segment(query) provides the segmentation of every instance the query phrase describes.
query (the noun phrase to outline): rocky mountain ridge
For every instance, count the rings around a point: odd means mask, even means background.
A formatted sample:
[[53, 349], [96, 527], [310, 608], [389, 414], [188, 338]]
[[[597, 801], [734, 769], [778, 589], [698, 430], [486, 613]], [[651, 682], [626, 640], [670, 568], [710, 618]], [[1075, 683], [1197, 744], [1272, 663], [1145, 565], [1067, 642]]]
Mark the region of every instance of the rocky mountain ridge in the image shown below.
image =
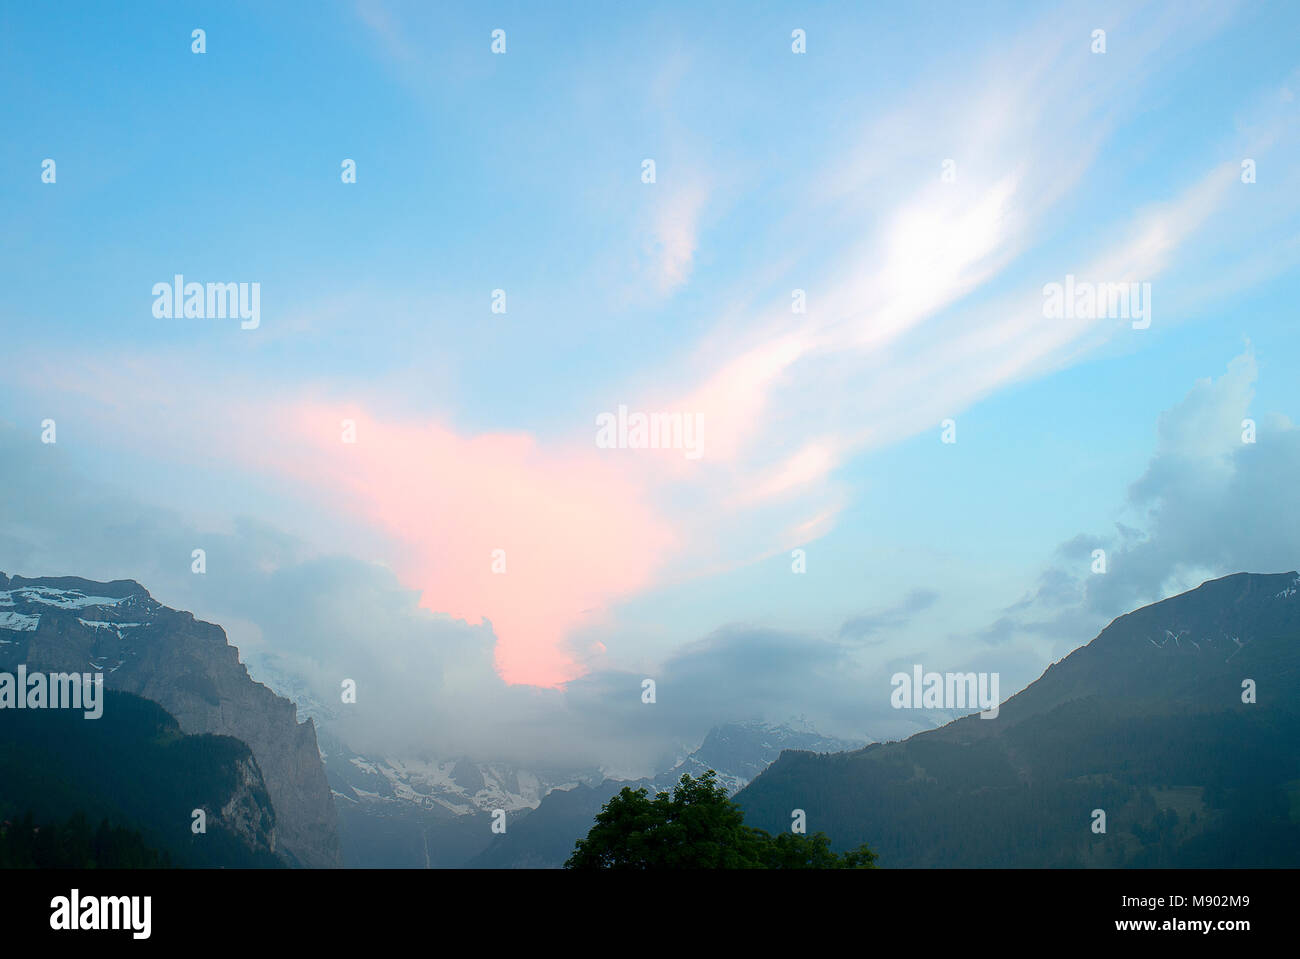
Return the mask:
[[106, 688], [127, 692], [155, 702], [173, 716], [185, 733], [208, 733], [229, 736], [248, 744], [276, 812], [278, 853], [291, 865], [311, 867], [341, 866], [336, 813], [321, 761], [313, 722], [297, 722], [294, 704], [252, 680], [221, 627], [194, 619], [192, 614], [162, 606], [140, 584], [127, 579], [104, 583], [72, 577], [30, 578], [0, 574], [0, 671], [11, 671], [22, 662], [32, 671], [102, 673]]

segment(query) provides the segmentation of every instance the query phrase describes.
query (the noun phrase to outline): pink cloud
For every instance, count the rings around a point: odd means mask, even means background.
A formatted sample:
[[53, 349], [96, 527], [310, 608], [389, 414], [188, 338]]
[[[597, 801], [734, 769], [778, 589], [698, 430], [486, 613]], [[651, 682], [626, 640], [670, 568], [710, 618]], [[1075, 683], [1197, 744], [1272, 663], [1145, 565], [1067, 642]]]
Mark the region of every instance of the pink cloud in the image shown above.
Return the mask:
[[[438, 424], [385, 421], [341, 407], [306, 403], [291, 410], [288, 426], [296, 451], [277, 465], [319, 488], [343, 509], [355, 511], [387, 533], [399, 546], [395, 568], [404, 581], [422, 591], [421, 606], [470, 621], [489, 620], [498, 638], [497, 667], [505, 681], [555, 687], [582, 672], [565, 646], [566, 636], [588, 611], [646, 587], [676, 537], [646, 503], [640, 476], [624, 463], [580, 448], [542, 449], [530, 435], [498, 433], [465, 438]], [[356, 421], [356, 443], [341, 442], [341, 421]]]
[[[29, 384], [79, 399], [70, 418], [98, 422], [120, 442], [166, 451], [169, 458], [207, 467], [214, 462], [291, 484], [295, 498], [323, 506], [340, 521], [314, 537], [339, 550], [341, 537], [354, 547], [356, 530], [378, 533], [371, 545], [407, 586], [420, 590], [423, 608], [471, 622], [489, 621], [497, 638], [496, 665], [506, 682], [554, 687], [583, 673], [567, 642], [577, 627], [607, 620], [611, 605], [654, 584], [655, 573], [682, 544], [674, 526], [651, 501], [682, 456], [678, 451], [602, 450], [577, 440], [540, 443], [529, 434], [500, 432], [466, 437], [436, 422], [372, 415], [359, 405], [281, 397], [252, 402], [195, 403], [182, 418], [168, 413], [173, 392], [157, 374], [160, 365], [84, 356], [53, 365], [36, 361], [23, 374]], [[354, 420], [356, 443], [343, 443], [342, 421]], [[495, 550], [504, 550], [505, 573], [493, 572]], [[221, 391], [198, 390], [200, 396], [217, 396]]]

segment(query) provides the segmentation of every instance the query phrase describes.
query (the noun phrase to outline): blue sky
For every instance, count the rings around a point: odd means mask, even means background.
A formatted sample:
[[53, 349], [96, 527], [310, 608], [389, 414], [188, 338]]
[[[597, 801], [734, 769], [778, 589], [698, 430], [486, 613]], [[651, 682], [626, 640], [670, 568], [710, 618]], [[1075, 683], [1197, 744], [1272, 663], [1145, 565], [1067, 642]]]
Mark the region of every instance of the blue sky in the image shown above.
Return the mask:
[[[1288, 463], [1300, 401], [1296, 337], [1300, 230], [1298, 8], [1293, 4], [711, 4], [356, 4], [9, 5], [0, 15], [3, 330], [7, 362], [0, 400], [12, 497], [0, 519], [0, 567], [10, 573], [139, 578], [158, 598], [224, 624], [244, 650], [283, 654], [329, 687], [343, 665], [282, 635], [295, 629], [249, 599], [249, 582], [320, 562], [385, 578], [375, 601], [427, 646], [450, 621], [495, 651], [495, 667], [463, 684], [504, 717], [529, 683], [578, 713], [579, 689], [618, 689], [614, 676], [667, 673], [704, 647], [734, 651], [737, 693], [714, 708], [780, 717], [833, 700], [823, 722], [865, 736], [887, 729], [890, 662], [1002, 670], [1004, 692], [1018, 688], [1125, 610], [1238, 568], [1289, 570], [1285, 523], [1270, 531], [1228, 521], [1238, 510], [1283, 508], [1224, 499]], [[743, 630], [779, 630], [794, 651], [841, 643], [846, 619], [897, 607], [918, 590], [935, 594], [866, 645], [834, 648], [846, 678], [841, 696], [795, 675], [782, 696], [747, 688]], [[701, 461], [594, 446], [594, 417], [622, 404], [703, 416], [706, 451]], [[1141, 331], [1111, 316], [1069, 326], [1042, 316], [1042, 287], [1065, 277], [1152, 284], [1152, 326]], [[259, 282], [262, 324], [153, 317], [151, 287], [179, 272], [194, 280]], [[239, 580], [191, 575], [188, 544], [222, 539]], [[488, 552], [515, 532], [517, 565], [504, 589], [477, 574]], [[1079, 536], [1105, 544], [1113, 560], [1104, 587], [1070, 546]], [[338, 645], [401, 662], [383, 638], [335, 625]], [[1204, 539], [1160, 547], [1180, 504], [1206, 529]], [[364, 424], [356, 458], [343, 462], [333, 430], [344, 415]], [[47, 498], [56, 487], [86, 505], [78, 528]], [[1236, 479], [1196, 490], [1171, 485], [1224, 470]], [[1239, 442], [1243, 417], [1259, 421], [1258, 451]], [[57, 449], [38, 443], [45, 417], [58, 421]], [[672, 731], [688, 739], [705, 717], [696, 711]], [[808, 313], [791, 314], [791, 290], [806, 290]], [[952, 417], [958, 442], [940, 443], [940, 420]], [[356, 160], [357, 183], [340, 182], [343, 159]], [[790, 571], [794, 548], [806, 551], [808, 573]], [[507, 291], [507, 313], [489, 311], [496, 288]], [[206, 53], [191, 52], [192, 29], [206, 30]], [[806, 31], [807, 53], [791, 52], [793, 29]], [[1257, 182], [1240, 182], [1245, 158], [1256, 160]], [[506, 54], [490, 52], [496, 28], [506, 30]], [[41, 182], [44, 159], [57, 161], [56, 183]], [[643, 159], [656, 160], [656, 182], [641, 182]]]

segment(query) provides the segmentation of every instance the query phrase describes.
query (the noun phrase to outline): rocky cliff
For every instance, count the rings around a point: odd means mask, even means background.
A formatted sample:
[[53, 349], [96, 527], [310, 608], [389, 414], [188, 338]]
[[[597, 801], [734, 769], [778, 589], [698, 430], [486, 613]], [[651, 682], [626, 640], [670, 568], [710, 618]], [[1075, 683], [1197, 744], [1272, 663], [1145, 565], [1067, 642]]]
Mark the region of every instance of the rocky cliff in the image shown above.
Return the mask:
[[333, 867], [341, 864], [336, 814], [318, 750], [314, 724], [297, 721], [294, 704], [253, 681], [220, 627], [196, 620], [192, 614], [162, 606], [138, 583], [128, 580], [101, 583], [70, 577], [28, 579], [0, 574], [0, 671], [11, 671], [22, 662], [32, 671], [102, 672], [106, 688], [125, 691], [156, 702], [176, 718], [184, 732], [227, 735], [246, 743], [256, 761], [275, 810], [278, 852], [289, 864], [310, 867]]
[[[274, 808], [249, 746], [233, 737], [208, 734], [183, 734], [176, 720], [156, 703], [122, 691], [102, 690], [99, 715], [91, 721], [77, 708], [0, 708], [0, 833], [6, 833], [4, 822], [31, 824], [0, 839], [0, 862], [33, 867], [109, 868], [169, 865], [188, 868], [272, 868], [286, 864], [277, 851]], [[101, 835], [110, 823], [126, 846]], [[195, 830], [194, 810], [205, 812], [204, 829]], [[47, 829], [63, 837], [58, 843], [46, 843]]]

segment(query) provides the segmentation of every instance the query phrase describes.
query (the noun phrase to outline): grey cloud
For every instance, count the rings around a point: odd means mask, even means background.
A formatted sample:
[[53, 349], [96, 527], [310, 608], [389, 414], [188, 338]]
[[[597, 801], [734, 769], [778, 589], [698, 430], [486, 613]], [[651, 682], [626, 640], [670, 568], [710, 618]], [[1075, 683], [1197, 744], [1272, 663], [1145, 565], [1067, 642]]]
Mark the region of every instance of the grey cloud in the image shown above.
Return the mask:
[[[984, 642], [1001, 643], [1017, 635], [1051, 638], [1071, 648], [1088, 639], [1114, 617], [1214, 577], [1240, 571], [1285, 572], [1300, 566], [1300, 512], [1294, 508], [1294, 478], [1300, 474], [1300, 431], [1282, 416], [1260, 420], [1255, 444], [1242, 443], [1241, 421], [1249, 416], [1257, 369], [1253, 353], [1249, 348], [1217, 379], [1199, 380], [1184, 398], [1160, 417], [1157, 448], [1142, 476], [1130, 487], [1124, 507], [1145, 517], [1145, 530], [1117, 522], [1118, 541], [1083, 533], [1062, 544], [1057, 555], [1074, 563], [1046, 568], [1036, 591], [979, 634]], [[1107, 549], [1107, 573], [1091, 575], [1086, 562], [1089, 547]]]
[[892, 607], [872, 612], [864, 613], [845, 621], [839, 631], [840, 638], [855, 641], [869, 645], [874, 645], [884, 640], [877, 640], [873, 643], [864, 643], [868, 638], [886, 629], [896, 629], [906, 624], [917, 614], [935, 605], [939, 598], [939, 594], [932, 590], [922, 588], [911, 591], [902, 602]]

